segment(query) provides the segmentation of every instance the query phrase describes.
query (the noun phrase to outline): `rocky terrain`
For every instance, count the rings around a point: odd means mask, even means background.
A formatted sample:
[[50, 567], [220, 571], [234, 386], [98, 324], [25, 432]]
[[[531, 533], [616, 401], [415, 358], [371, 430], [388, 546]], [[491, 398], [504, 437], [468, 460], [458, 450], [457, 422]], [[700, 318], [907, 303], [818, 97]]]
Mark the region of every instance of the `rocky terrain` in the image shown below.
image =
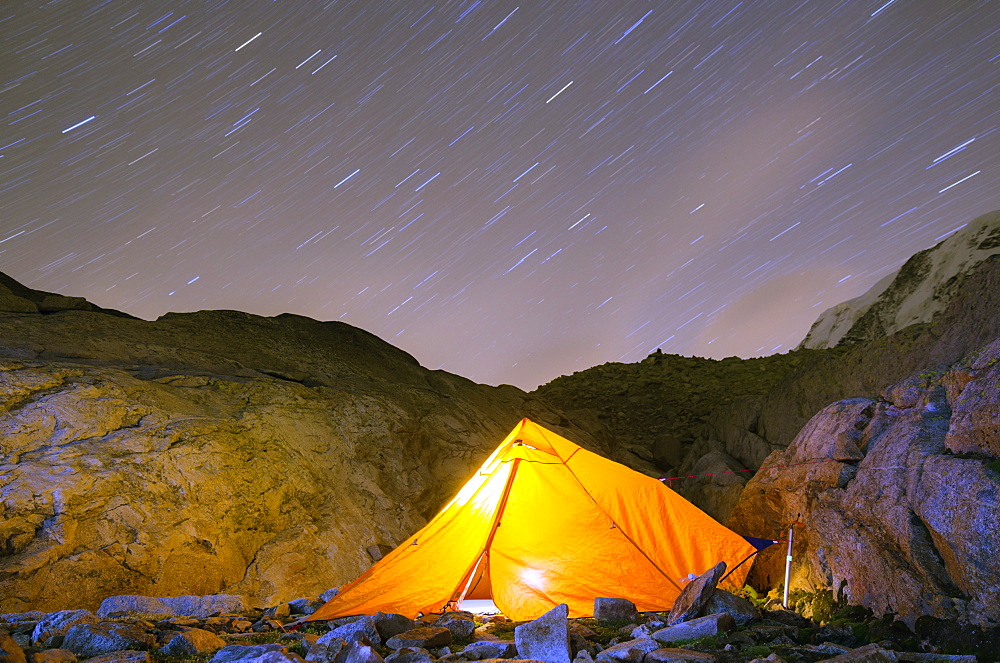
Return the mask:
[[[880, 614], [897, 614], [912, 626], [923, 616], [992, 628], [1000, 625], [1000, 569], [994, 556], [1000, 547], [1000, 339], [950, 367], [921, 372], [885, 389], [878, 398], [855, 398], [834, 402], [815, 415], [786, 450], [774, 452], [764, 463], [774, 468], [758, 472], [743, 489], [730, 520], [730, 526], [746, 534], [778, 531], [797, 521], [797, 562], [791, 586], [804, 590], [831, 589], [853, 604], [865, 606]], [[781, 581], [784, 567], [783, 550], [763, 552], [754, 569], [756, 582], [772, 586]]]
[[996, 649], [969, 640], [923, 638], [891, 619], [877, 619], [818, 596], [808, 606], [813, 620], [775, 605], [774, 598], [761, 606], [715, 587], [726, 566], [721, 564], [689, 583], [669, 613], [638, 613], [634, 604], [623, 598], [594, 598], [593, 618], [567, 619], [568, 606], [561, 603], [533, 621], [514, 623], [500, 615], [485, 616], [459, 611], [420, 616], [415, 620], [403, 615], [380, 613], [309, 624], [310, 616], [334, 590], [261, 609], [248, 608], [244, 596], [226, 595], [155, 598], [137, 595], [112, 596], [105, 599], [95, 613], [85, 610], [0, 614], [0, 660], [12, 663], [168, 663], [182, 661], [193, 663], [462, 663], [466, 661], [564, 663], [722, 663], [892, 661], [976, 663], [975, 650], [990, 656]]
[[236, 592], [264, 604], [314, 592], [352, 579], [432, 516], [520, 419], [529, 416], [606, 455], [614, 453], [601, 440], [571, 425], [549, 406], [513, 387], [489, 387], [443, 372], [424, 369], [409, 355], [363, 331], [338, 322], [323, 323], [293, 315], [266, 318], [230, 311], [169, 314], [154, 322], [105, 313], [77, 298], [61, 298], [29, 290], [5, 278], [0, 288], [0, 364], [0, 611], [95, 608], [104, 596], [126, 593], [163, 595]]
[[[168, 314], [151, 323], [71, 297], [34, 291], [0, 274], [0, 611], [34, 663], [57, 663], [37, 639], [22, 641], [36, 610], [93, 609], [107, 596], [241, 595], [246, 611], [212, 624], [139, 620], [156, 658], [171, 630], [280, 631], [281, 619], [252, 612], [349, 581], [432, 516], [521, 417], [534, 418], [584, 446], [649, 474], [673, 478], [671, 486], [738, 532], [775, 538], [796, 522], [796, 561], [790, 585], [796, 607], [815, 622], [795, 633], [763, 628], [773, 638], [748, 634], [753, 646], [788, 638], [780, 655], [794, 660], [938, 660], [904, 656], [960, 634], [949, 651], [975, 651], [1000, 659], [1000, 568], [992, 558], [1000, 543], [1000, 256], [996, 250], [1000, 213], [993, 213], [911, 260], [881, 293], [816, 323], [831, 345], [751, 360], [686, 358], [655, 353], [637, 364], [608, 364], [560, 378], [530, 394], [509, 386], [489, 387], [421, 366], [407, 354], [356, 327], [289, 315], [267, 318], [231, 311]], [[652, 630], [660, 617], [644, 616], [627, 636], [654, 641], [612, 656], [609, 638], [586, 656], [637, 663], [668, 663]], [[299, 641], [299, 653], [327, 663], [420, 663], [424, 654], [391, 654], [383, 639], [364, 651], [346, 643], [326, 659]], [[784, 551], [774, 547], [759, 555], [751, 581], [767, 589], [781, 586]], [[851, 604], [881, 624], [864, 626], [865, 637], [837, 631], [831, 607]], [[714, 640], [733, 647], [698, 649], [716, 660], [747, 661], [752, 646], [739, 635]], [[431, 658], [472, 661], [458, 651], [430, 649]], [[850, 652], [867, 642], [880, 651]], [[829, 640], [843, 651], [818, 651]], [[497, 655], [539, 658], [518, 650]], [[289, 656], [280, 649], [253, 657]]]

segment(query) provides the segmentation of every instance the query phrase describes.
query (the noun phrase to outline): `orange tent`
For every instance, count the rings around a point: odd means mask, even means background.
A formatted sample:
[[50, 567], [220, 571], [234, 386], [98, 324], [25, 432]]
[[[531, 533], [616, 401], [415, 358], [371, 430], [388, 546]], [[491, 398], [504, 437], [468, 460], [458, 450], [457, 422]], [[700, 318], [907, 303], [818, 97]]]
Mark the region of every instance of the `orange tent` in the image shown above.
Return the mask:
[[[380, 611], [410, 615], [440, 611], [465, 599], [491, 598], [504, 615], [516, 620], [534, 619], [560, 603], [568, 603], [570, 617], [592, 615], [594, 597], [629, 598], [641, 611], [668, 610], [692, 574], [700, 574], [723, 560], [731, 570], [756, 550], [746, 539], [727, 529], [659, 481], [593, 453], [524, 418], [461, 490], [428, 524], [343, 589], [309, 618], [309, 622]], [[726, 585], [741, 587], [750, 566], [745, 564], [729, 576]]]

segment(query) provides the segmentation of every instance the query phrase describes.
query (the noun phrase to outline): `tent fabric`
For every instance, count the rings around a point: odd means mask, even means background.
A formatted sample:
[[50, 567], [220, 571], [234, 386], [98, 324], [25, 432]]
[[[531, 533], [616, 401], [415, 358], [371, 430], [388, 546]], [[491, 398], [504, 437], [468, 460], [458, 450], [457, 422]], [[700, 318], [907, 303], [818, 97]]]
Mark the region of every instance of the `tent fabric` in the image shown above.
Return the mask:
[[[515, 620], [535, 619], [560, 603], [568, 603], [571, 618], [591, 615], [595, 597], [628, 598], [642, 611], [668, 610], [687, 581], [724, 560], [730, 570], [756, 550], [750, 542], [717, 522], [661, 482], [589, 451], [525, 418], [505, 439], [460, 491], [433, 519], [310, 616], [309, 621], [381, 612], [415, 615], [441, 611], [464, 598], [490, 598], [505, 615]], [[724, 585], [741, 588], [750, 567], [745, 565], [728, 576]]]

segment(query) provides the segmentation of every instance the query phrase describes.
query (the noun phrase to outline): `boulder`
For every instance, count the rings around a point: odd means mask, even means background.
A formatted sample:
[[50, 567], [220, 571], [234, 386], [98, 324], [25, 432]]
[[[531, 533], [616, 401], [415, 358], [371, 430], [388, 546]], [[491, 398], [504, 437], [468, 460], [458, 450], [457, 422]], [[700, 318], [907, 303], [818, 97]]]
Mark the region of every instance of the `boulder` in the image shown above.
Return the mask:
[[265, 609], [263, 615], [268, 618], [277, 619], [282, 619], [290, 617], [292, 613], [292, 610], [290, 605], [286, 603], [282, 603]]
[[525, 657], [551, 663], [571, 663], [571, 654], [567, 604], [560, 604], [538, 618], [515, 628], [515, 641], [518, 654]]
[[677, 648], [661, 648], [648, 653], [643, 663], [710, 663], [717, 659], [714, 655], [707, 653]]
[[978, 453], [1000, 458], [1000, 364], [997, 360], [1000, 355], [1000, 338], [990, 346], [975, 354], [969, 360], [969, 370], [961, 373], [955, 372], [952, 390], [956, 392], [954, 405], [944, 442], [947, 449], [955, 453]]
[[452, 643], [452, 635], [448, 628], [431, 626], [432, 627], [421, 627], [398, 634], [386, 641], [385, 645], [390, 648], [396, 650], [406, 647], [417, 647], [427, 649], [443, 646]]
[[169, 640], [166, 645], [161, 648], [162, 653], [173, 656], [190, 656], [218, 650], [226, 646], [226, 641], [214, 633], [203, 629], [192, 628], [178, 634]]
[[594, 599], [593, 615], [595, 619], [606, 622], [611, 621], [634, 621], [638, 619], [638, 612], [635, 604], [627, 599], [621, 598], [607, 598], [599, 597]]
[[281, 645], [275, 644], [251, 645], [228, 645], [217, 651], [210, 660], [209, 663], [229, 663], [233, 661], [243, 661], [263, 658], [267, 654], [288, 654], [287, 648]]
[[118, 595], [105, 598], [101, 603], [96, 612], [97, 617], [104, 617], [129, 614], [158, 615], [158, 616], [178, 614], [162, 600], [158, 598], [136, 595]]
[[434, 626], [442, 626], [448, 629], [452, 633], [453, 639], [464, 640], [470, 639], [475, 631], [476, 625], [471, 614], [463, 613], [448, 613], [443, 616], [434, 622]]
[[416, 628], [415, 622], [411, 619], [403, 615], [378, 612], [373, 617], [375, 627], [381, 640], [385, 641], [394, 636], [399, 634]]
[[55, 636], [65, 636], [71, 627], [80, 624], [96, 624], [99, 620], [94, 614], [86, 610], [64, 610], [48, 614], [36, 624], [31, 637], [33, 643], [40, 644]]
[[25, 654], [23, 650], [6, 631], [0, 631], [0, 663], [27, 663]]
[[292, 615], [311, 615], [326, 602], [318, 598], [300, 598], [289, 602], [288, 603]]
[[721, 613], [706, 616], [673, 625], [657, 631], [652, 634], [653, 639], [662, 643], [670, 643], [685, 640], [689, 640], [712, 636], [722, 632], [729, 631], [735, 628], [734, 620], [729, 614]]
[[724, 561], [719, 563], [701, 575], [689, 581], [675, 600], [668, 617], [668, 624], [675, 624], [689, 620], [702, 614], [726, 568]]
[[370, 616], [364, 616], [355, 621], [336, 627], [323, 636], [325, 637], [338, 638], [350, 642], [356, 641], [364, 639], [373, 644], [379, 645], [383, 643], [376, 626], [375, 620]]
[[460, 657], [472, 661], [479, 661], [484, 659], [501, 658], [501, 659], [512, 658], [518, 654], [515, 642], [510, 640], [493, 640], [474, 642], [469, 644], [459, 652]]
[[219, 595], [195, 596], [180, 596], [160, 598], [162, 602], [176, 614], [204, 618], [223, 613], [240, 613], [247, 612], [250, 608], [244, 596], [231, 594], [221, 594]]
[[628, 634], [631, 639], [649, 639], [653, 631], [648, 624], [642, 624], [631, 629]]
[[81, 657], [93, 657], [124, 650], [143, 651], [155, 648], [157, 644], [156, 637], [136, 625], [116, 622], [103, 622], [96, 624], [78, 624], [70, 627], [63, 640], [62, 647]]
[[712, 614], [725, 613], [730, 615], [737, 626], [744, 626], [759, 616], [759, 610], [748, 600], [724, 590], [717, 588], [710, 598], [703, 611], [706, 614]]
[[309, 646], [305, 660], [314, 663], [334, 663], [342, 653], [347, 651], [347, 642], [342, 638], [338, 637], [331, 632], [321, 635], [317, 641]]
[[372, 646], [357, 641], [353, 641], [349, 645], [346, 655], [339, 663], [384, 663], [382, 656], [376, 652]]
[[606, 648], [597, 654], [596, 661], [611, 661], [627, 663], [642, 663], [646, 655], [662, 646], [659, 642], [651, 639], [635, 639], [613, 645]]

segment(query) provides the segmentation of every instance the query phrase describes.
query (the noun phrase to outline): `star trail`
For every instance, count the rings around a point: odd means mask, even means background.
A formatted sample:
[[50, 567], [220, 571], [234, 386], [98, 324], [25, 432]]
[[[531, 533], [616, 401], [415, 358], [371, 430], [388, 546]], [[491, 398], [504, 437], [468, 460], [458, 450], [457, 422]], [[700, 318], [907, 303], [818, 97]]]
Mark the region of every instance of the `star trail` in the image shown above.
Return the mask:
[[654, 350], [711, 357], [764, 355], [793, 349], [823, 309], [860, 294], [916, 251], [929, 247], [978, 215], [1000, 207], [1000, 4], [994, 0], [701, 0], [585, 2], [540, 0], [368, 1], [218, 0], [191, 1], [53, 0], [0, 5], [0, 270], [34, 288], [77, 296], [151, 320], [168, 311], [226, 308], [267, 315], [289, 312], [357, 325], [412, 353], [422, 364], [491, 384], [510, 383], [526, 388], [603, 362], [640, 360]]

